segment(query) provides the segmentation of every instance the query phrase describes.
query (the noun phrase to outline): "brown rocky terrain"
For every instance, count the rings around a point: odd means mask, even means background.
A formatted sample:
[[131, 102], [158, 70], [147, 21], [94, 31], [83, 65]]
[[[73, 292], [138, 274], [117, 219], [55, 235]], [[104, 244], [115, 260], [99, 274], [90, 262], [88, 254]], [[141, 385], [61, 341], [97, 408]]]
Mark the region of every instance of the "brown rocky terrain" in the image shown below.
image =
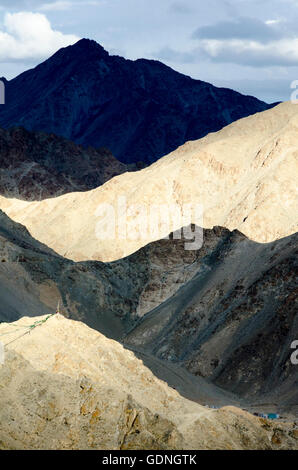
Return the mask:
[[123, 173], [127, 170], [126, 165], [121, 163], [106, 149], [84, 148], [56, 135], [39, 132], [30, 132], [22, 128], [13, 128], [9, 130], [0, 129], [0, 194], [6, 197], [12, 197], [24, 200], [40, 200], [75, 191], [86, 191], [98, 187], [116, 175]]
[[[143, 171], [118, 176], [93, 191], [72, 193], [38, 202], [30, 202], [0, 197], [0, 206], [7, 214], [0, 212], [0, 321], [11, 322], [26, 316], [34, 317], [54, 312], [58, 301], [65, 317], [82, 321], [98, 332], [58, 316], [48, 319], [18, 341], [5, 324], [0, 324], [7, 348], [6, 363], [0, 370], [7, 388], [3, 396], [3, 419], [11, 425], [0, 427], [0, 448], [57, 448], [59, 438], [62, 448], [296, 448], [297, 431], [292, 425], [262, 421], [240, 409], [278, 412], [292, 420], [297, 419], [298, 389], [298, 368], [290, 362], [291, 342], [298, 337], [297, 306], [297, 138], [298, 108], [288, 102], [273, 109], [237, 122], [196, 142], [190, 142]], [[119, 197], [125, 195], [127, 204], [140, 204], [148, 210], [153, 204], [204, 204], [204, 221], [193, 218], [192, 222], [203, 222], [203, 244], [201, 248], [185, 250], [186, 239], [162, 239], [168, 232], [161, 219], [158, 232], [142, 239], [100, 239], [96, 210], [101, 203], [117, 207]], [[194, 402], [225, 406], [218, 411], [202, 408]], [[86, 409], [79, 393], [85, 394], [85, 378], [87, 382], [87, 401], [93, 403]], [[93, 337], [104, 342], [99, 354], [93, 349]], [[33, 318], [19, 320], [15, 327], [26, 328]], [[17, 410], [13, 409], [15, 389], [21, 401]], [[37, 399], [30, 401], [33, 383], [37, 384]], [[33, 437], [23, 432], [28, 428], [37, 430]], [[111, 365], [111, 357], [115, 358], [110, 374], [104, 364]], [[128, 218], [131, 223], [139, 215], [135, 213]], [[167, 382], [175, 391], [159, 381], [156, 377]], [[153, 387], [147, 389], [146, 374]], [[96, 424], [100, 414], [101, 427]], [[41, 353], [43, 343], [47, 352]], [[104, 356], [111, 349], [112, 356]]]
[[32, 318], [25, 317], [12, 324], [0, 324], [1, 337], [6, 333], [6, 355], [4, 364], [0, 366], [0, 449], [190, 449], [298, 449], [297, 429], [291, 423], [273, 423], [256, 417], [235, 407], [226, 407], [216, 410], [208, 409], [184, 398], [153, 375], [135, 355], [116, 342], [112, 341], [81, 323], [68, 320], [60, 315], [35, 318], [35, 327], [32, 327]]
[[129, 259], [108, 265], [98, 262], [75, 263], [62, 257], [44, 245], [32, 238], [25, 227], [10, 220], [4, 213], [0, 211], [0, 321], [15, 321], [27, 312], [32, 316], [52, 313], [60, 302], [61, 310], [67, 316], [83, 321], [107, 335], [118, 339], [131, 324], [132, 313], [137, 309], [139, 296], [143, 289], [147, 268], [142, 262], [142, 258], [134, 255]]
[[156, 257], [151, 257], [150, 278], [141, 295], [137, 312], [141, 318], [125, 339], [125, 343], [141, 351], [185, 368], [194, 375], [206, 378], [219, 386], [240, 396], [249, 398], [250, 402], [266, 396], [269, 403], [277, 405], [281, 412], [289, 409], [298, 411], [298, 369], [290, 363], [291, 343], [298, 335], [297, 304], [297, 234], [266, 244], [256, 244], [237, 231], [232, 232], [218, 227], [211, 230], [204, 230], [204, 246], [199, 250], [190, 252], [184, 251], [183, 241], [163, 241], [152, 244], [151, 251]]
[[[189, 398], [212, 404], [246, 404], [265, 399], [269, 406], [277, 406], [280, 413], [297, 413], [297, 367], [290, 364], [290, 343], [298, 336], [295, 295], [297, 237], [293, 235], [269, 244], [258, 244], [246, 238], [243, 234], [218, 227], [204, 232], [204, 241], [202, 249], [191, 251], [184, 250], [185, 240], [163, 240], [150, 244], [128, 257], [111, 263], [91, 262], [75, 262], [63, 258], [31, 237], [24, 227], [12, 221], [2, 212], [0, 235], [0, 321], [14, 321], [30, 312], [31, 317], [53, 313], [59, 300], [61, 312], [67, 317], [82, 321], [111, 338], [124, 341], [156, 374]], [[218, 390], [208, 388], [204, 380], [218, 385]]]
[[171, 231], [189, 223], [178, 221], [169, 228], [160, 223], [159, 229], [153, 235], [149, 233], [130, 239], [131, 229], [126, 238], [121, 235], [101, 239], [100, 235], [107, 222], [106, 218], [99, 217], [96, 213], [101, 204], [109, 204], [114, 208], [118, 223], [124, 218], [123, 213], [117, 214], [119, 197], [125, 196], [128, 207], [135, 206], [128, 219], [131, 224], [135, 223], [139, 205], [148, 210], [154, 205], [175, 204], [185, 212], [185, 204], [203, 205], [203, 221], [193, 216], [192, 222], [207, 228], [220, 225], [232, 230], [238, 229], [252, 240], [260, 243], [269, 242], [297, 232], [297, 141], [298, 107], [291, 103], [283, 103], [273, 109], [242, 119], [197, 141], [189, 142], [149, 167], [137, 172], [117, 176], [99, 188], [83, 193], [73, 193], [40, 202], [26, 202], [13, 199], [0, 198], [0, 206], [10, 217], [26, 226], [32, 235], [62, 255], [77, 261], [90, 260], [110, 261], [124, 257], [150, 242], [163, 238]]

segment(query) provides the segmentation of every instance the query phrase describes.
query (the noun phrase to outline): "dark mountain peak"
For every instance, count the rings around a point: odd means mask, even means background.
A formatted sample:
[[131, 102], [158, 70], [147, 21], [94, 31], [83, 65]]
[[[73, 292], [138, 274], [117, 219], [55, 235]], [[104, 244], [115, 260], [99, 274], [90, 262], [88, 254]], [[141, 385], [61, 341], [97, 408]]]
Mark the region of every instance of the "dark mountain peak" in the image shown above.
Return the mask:
[[109, 54], [100, 44], [93, 40], [83, 38], [74, 44], [63, 49], [65, 55], [65, 52], [69, 57], [70, 60], [74, 55], [84, 59], [85, 60], [91, 57], [96, 58], [104, 58], [109, 57]]
[[72, 49], [72, 50], [81, 51], [89, 51], [99, 53], [103, 55], [109, 55], [109, 53], [105, 50], [103, 46], [102, 46], [94, 40], [83, 38], [71, 46], [68, 47]]
[[57, 134], [84, 146], [102, 147], [109, 148], [118, 159], [125, 163], [145, 162], [150, 163], [167, 154], [189, 140], [196, 140], [238, 119], [271, 108], [267, 104], [252, 97], [246, 97], [232, 90], [216, 88], [209, 84], [186, 76], [157, 61], [142, 59], [134, 61], [111, 55], [96, 41], [85, 38], [68, 47], [61, 49], [43, 63], [13, 79], [6, 85], [6, 105], [0, 108], [0, 125], [6, 129], [15, 126], [22, 126], [29, 130], [40, 131]]
[[109, 53], [99, 44], [96, 41], [84, 38], [78, 41], [74, 44], [60, 49], [52, 56], [44, 62], [39, 65], [38, 68], [43, 68], [43, 64], [47, 67], [51, 67], [59, 65], [63, 66], [63, 67], [77, 64], [88, 63], [92, 64], [92, 63], [101, 59], [106, 59], [109, 57]]

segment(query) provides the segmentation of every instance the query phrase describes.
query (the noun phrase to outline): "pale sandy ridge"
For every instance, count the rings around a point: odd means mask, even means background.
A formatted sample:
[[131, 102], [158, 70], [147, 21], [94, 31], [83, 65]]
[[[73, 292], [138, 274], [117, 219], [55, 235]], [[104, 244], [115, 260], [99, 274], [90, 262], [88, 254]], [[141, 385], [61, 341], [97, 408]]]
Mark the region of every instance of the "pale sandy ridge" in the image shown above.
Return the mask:
[[[75, 260], [95, 259], [109, 261], [121, 258], [135, 251], [146, 244], [167, 235], [169, 228], [161, 226], [157, 234], [133, 240], [114, 239], [100, 240], [96, 235], [96, 228], [100, 219], [95, 214], [99, 204], [111, 204], [117, 212], [118, 196], [125, 196], [128, 206], [142, 204], [147, 210], [154, 204], [178, 204], [181, 208], [186, 204], [202, 204], [204, 208], [203, 227], [208, 228], [219, 225], [231, 230], [238, 229], [251, 239], [258, 242], [269, 242], [297, 232], [297, 221], [298, 127], [298, 106], [287, 102], [272, 109], [240, 120], [219, 131], [197, 141], [187, 143], [144, 170], [115, 177], [99, 188], [83, 193], [72, 193], [53, 199], [30, 203], [11, 199], [0, 198], [0, 206], [10, 217], [26, 226], [34, 237], [46, 244], [62, 255]], [[192, 222], [200, 225], [200, 221], [193, 218]], [[179, 224], [175, 229], [185, 224]]]
[[[40, 323], [28, 333], [26, 327], [33, 324], [31, 318], [23, 318], [12, 324], [0, 324], [1, 339], [5, 337], [6, 353], [4, 365], [0, 366], [0, 449], [171, 449], [197, 449], [298, 448], [297, 432], [292, 424], [279, 423], [277, 428], [273, 423], [266, 423], [244, 411], [233, 407], [227, 407], [220, 410], [209, 410], [182, 397], [165, 383], [155, 377], [132, 352], [81, 323], [66, 319], [58, 314], [49, 318], [45, 316], [33, 319]], [[15, 329], [10, 335], [2, 335]]]

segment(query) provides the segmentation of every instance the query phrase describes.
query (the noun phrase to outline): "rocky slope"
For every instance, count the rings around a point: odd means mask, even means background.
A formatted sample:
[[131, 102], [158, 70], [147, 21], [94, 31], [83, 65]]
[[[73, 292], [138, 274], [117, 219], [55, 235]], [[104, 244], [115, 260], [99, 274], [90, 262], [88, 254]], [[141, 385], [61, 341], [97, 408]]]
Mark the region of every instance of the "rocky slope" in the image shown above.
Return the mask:
[[[123, 257], [189, 223], [185, 220], [188, 204], [195, 208], [198, 204], [203, 206], [203, 220], [194, 213], [191, 221], [207, 229], [219, 225], [231, 230], [238, 229], [254, 242], [270, 242], [297, 232], [297, 191], [296, 176], [298, 172], [297, 153], [298, 106], [288, 103], [284, 103], [272, 109], [238, 121], [220, 131], [195, 142], [189, 142], [149, 167], [138, 172], [123, 174], [112, 179], [99, 188], [83, 193], [73, 193], [40, 202], [25, 202], [12, 199], [0, 198], [0, 206], [11, 218], [26, 225], [32, 235], [64, 256], [78, 261], [88, 259], [109, 261]], [[148, 215], [154, 206], [159, 210], [165, 205], [174, 205], [182, 213], [182, 220], [175, 220], [171, 227], [164, 225], [164, 218], [157, 212], [160, 217], [156, 232], [142, 234], [138, 226], [145, 227], [143, 214]], [[116, 234], [105, 236], [106, 229], [113, 217], [104, 213], [110, 205], [114, 211], [116, 224]], [[117, 209], [123, 196], [128, 210], [126, 220], [127, 233], [118, 230], [125, 219], [123, 209]], [[102, 213], [97, 213], [101, 207]]]
[[[218, 388], [209, 395], [220, 397], [219, 388], [229, 393], [232, 401], [237, 396], [252, 406], [266, 406], [297, 415], [297, 367], [290, 363], [290, 345], [298, 336], [296, 287], [297, 283], [297, 211], [297, 106], [285, 103], [271, 110], [239, 121], [218, 132], [196, 142], [188, 143], [143, 171], [117, 176], [98, 189], [82, 193], [73, 193], [39, 202], [28, 202], [1, 198], [0, 205], [12, 218], [25, 224], [33, 236], [50, 246], [46, 247], [2, 213], [0, 280], [2, 305], [1, 320], [12, 321], [30, 312], [32, 316], [54, 311], [58, 298], [66, 315], [83, 321], [112, 338], [121, 339], [161, 378], [169, 377], [169, 383], [175, 387], [175, 370], [179, 370], [179, 391], [189, 398], [198, 397], [194, 390], [200, 382], [206, 397], [210, 379]], [[127, 204], [141, 204], [148, 209], [154, 204], [204, 204], [204, 228], [224, 223], [228, 228], [205, 229], [202, 249], [185, 251], [185, 240], [161, 240], [143, 247], [146, 243], [168, 234], [164, 225], [152, 238], [131, 240], [100, 240], [96, 235], [98, 219], [95, 212], [100, 204], [117, 205], [119, 195], [127, 197]], [[131, 256], [109, 263], [102, 263], [96, 260], [111, 260], [134, 252]], [[90, 261], [76, 263], [61, 256], [79, 260], [94, 259]], [[181, 385], [183, 381], [191, 383], [189, 391]], [[135, 214], [129, 214], [132, 222]]]
[[[111, 263], [91, 262], [75, 262], [65, 259], [32, 238], [25, 228], [10, 220], [4, 213], [0, 213], [0, 321], [14, 321], [29, 312], [33, 317], [55, 311], [58, 301], [64, 316], [83, 321], [111, 338], [122, 340], [139, 355], [158, 377], [166, 380], [186, 397], [211, 404], [243, 404], [266, 398], [269, 406], [277, 405], [279, 411], [294, 413], [297, 407], [297, 367], [290, 365], [290, 344], [298, 335], [297, 312], [297, 298], [295, 294], [297, 263], [297, 236], [292, 236], [267, 244], [258, 244], [249, 240], [241, 233], [219, 228], [204, 231], [204, 244], [200, 250], [185, 251], [185, 240], [162, 240], [148, 245], [129, 257]], [[205, 379], [219, 386], [218, 390], [208, 388]], [[238, 397], [245, 399], [245, 403], [240, 403]], [[223, 390], [234, 393], [228, 396]]]
[[[276, 425], [233, 407], [211, 410], [182, 398], [178, 393], [159, 380], [129, 351], [81, 323], [67, 320], [60, 315], [49, 317], [41, 317], [36, 320], [40, 322], [35, 328], [27, 329], [33, 323], [31, 318], [22, 318], [18, 323], [0, 325], [0, 334], [13, 330], [7, 341], [5, 362], [0, 368], [0, 449], [205, 449], [298, 449], [298, 433], [292, 424], [280, 423]], [[22, 337], [15, 328], [22, 329]]]
[[57, 137], [53, 134], [49, 135], [41, 132], [30, 132], [22, 128], [14, 128], [7, 131], [0, 128], [0, 194], [6, 197], [13, 197], [26, 200], [39, 200], [60, 195], [69, 192], [90, 190], [101, 185], [116, 175], [123, 173], [127, 170], [126, 166], [115, 159], [107, 149], [94, 149], [90, 147], [85, 149], [61, 137]]
[[30, 130], [42, 131], [63, 136], [79, 144], [109, 148], [118, 159], [124, 162], [134, 163], [140, 161], [150, 163], [165, 155], [186, 141], [200, 138], [240, 118], [270, 108], [267, 104], [252, 97], [242, 95], [234, 91], [222, 88], [217, 88], [207, 83], [187, 77], [156, 61], [142, 59], [133, 61], [116, 56], [111, 56], [98, 44], [94, 41], [83, 39], [76, 44], [60, 50], [52, 57], [35, 68], [26, 72], [6, 83], [6, 105], [0, 108], [0, 126], [6, 128], [14, 126], [23, 126]]
[[81, 320], [111, 337], [118, 338], [133, 324], [134, 318], [133, 312], [138, 308], [138, 299], [147, 280], [148, 263], [143, 263], [145, 256], [134, 255], [126, 260], [116, 262], [111, 265], [98, 262], [75, 263], [62, 257], [32, 238], [25, 227], [10, 220], [4, 213], [0, 211], [0, 321], [15, 321], [29, 311], [31, 316], [35, 316], [54, 312], [59, 301], [61, 310], [66, 316]]
[[200, 250], [189, 252], [184, 251], [183, 241], [164, 241], [153, 244], [150, 250], [156, 254], [155, 263], [152, 258], [150, 278], [141, 295], [138, 308], [139, 322], [125, 338], [125, 343], [141, 351], [185, 368], [194, 375], [207, 378], [219, 386], [240, 396], [249, 398], [250, 403], [262, 397], [262, 403], [277, 404], [279, 411], [292, 410], [298, 412], [298, 368], [290, 363], [291, 343], [298, 337], [297, 300], [297, 258], [298, 234], [267, 244], [256, 244], [237, 231], [233, 232], [219, 228], [204, 231], [204, 244]]

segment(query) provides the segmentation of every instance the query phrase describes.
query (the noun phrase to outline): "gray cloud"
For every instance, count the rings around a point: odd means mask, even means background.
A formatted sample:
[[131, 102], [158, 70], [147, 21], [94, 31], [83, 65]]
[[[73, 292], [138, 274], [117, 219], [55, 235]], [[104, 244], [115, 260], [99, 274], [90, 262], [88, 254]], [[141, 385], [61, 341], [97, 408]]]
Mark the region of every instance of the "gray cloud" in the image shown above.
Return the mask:
[[169, 7], [170, 12], [181, 14], [189, 14], [193, 12], [193, 7], [189, 5], [186, 4], [185, 0], [184, 1], [184, 2], [181, 1], [173, 2]]
[[167, 46], [162, 48], [157, 52], [153, 52], [151, 55], [156, 58], [162, 61], [164, 61], [176, 63], [194, 63], [196, 60], [196, 54], [192, 51], [188, 52], [178, 51]]
[[202, 57], [216, 63], [232, 63], [245, 66], [250, 66], [260, 68], [271, 67], [269, 66], [287, 67], [298, 66], [298, 42], [295, 46], [279, 44], [273, 44], [266, 48], [251, 47], [250, 45], [245, 43], [237, 45], [229, 42], [225, 43], [222, 43], [213, 54], [207, 44], [202, 45], [197, 50], [197, 57]]
[[221, 64], [227, 63], [258, 68], [275, 67], [294, 67], [298, 66], [298, 37], [291, 40], [283, 40], [265, 44], [256, 43], [252, 45], [249, 41], [237, 40], [236, 44], [234, 40], [220, 41], [216, 40], [203, 40], [197, 47], [187, 51], [179, 51], [166, 46], [152, 55], [160, 60], [172, 63], [191, 64], [191, 63], [210, 62]]
[[241, 17], [231, 21], [222, 21], [212, 25], [204, 26], [200, 27], [193, 33], [192, 37], [195, 39], [214, 39], [218, 40], [237, 39], [243, 39], [257, 41], [264, 43], [267, 43], [271, 41], [280, 39], [291, 35], [291, 33], [283, 28], [282, 24], [278, 23], [272, 23], [268, 24], [256, 18], [245, 17]]

